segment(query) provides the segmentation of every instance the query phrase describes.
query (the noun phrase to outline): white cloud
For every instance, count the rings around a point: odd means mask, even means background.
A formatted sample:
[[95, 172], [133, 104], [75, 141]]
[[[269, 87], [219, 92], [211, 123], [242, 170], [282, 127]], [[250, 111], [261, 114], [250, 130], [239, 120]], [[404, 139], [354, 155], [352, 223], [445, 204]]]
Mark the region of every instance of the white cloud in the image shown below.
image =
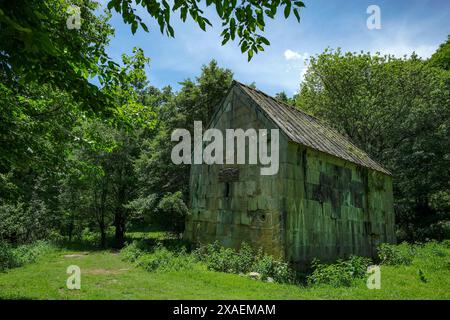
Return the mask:
[[288, 49], [284, 51], [284, 55], [285, 59], [289, 61], [292, 60], [298, 60], [305, 59], [308, 57], [308, 53], [304, 53], [303, 56], [301, 53], [294, 51], [290, 49]]

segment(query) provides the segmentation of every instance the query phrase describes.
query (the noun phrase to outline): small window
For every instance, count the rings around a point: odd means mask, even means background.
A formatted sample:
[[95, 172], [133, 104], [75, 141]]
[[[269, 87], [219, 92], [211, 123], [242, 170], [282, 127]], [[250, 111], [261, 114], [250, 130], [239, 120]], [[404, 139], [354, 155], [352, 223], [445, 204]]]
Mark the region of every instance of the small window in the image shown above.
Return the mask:
[[229, 182], [226, 182], [225, 185], [225, 189], [224, 196], [228, 198], [229, 196], [230, 198], [231, 192], [230, 187], [231, 187]]

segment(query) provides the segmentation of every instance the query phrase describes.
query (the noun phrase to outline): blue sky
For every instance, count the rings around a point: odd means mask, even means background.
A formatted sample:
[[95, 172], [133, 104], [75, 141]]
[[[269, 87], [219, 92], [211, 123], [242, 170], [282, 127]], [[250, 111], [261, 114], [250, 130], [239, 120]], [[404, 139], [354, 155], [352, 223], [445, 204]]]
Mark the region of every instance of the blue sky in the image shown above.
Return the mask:
[[[255, 56], [251, 62], [247, 62], [247, 57], [241, 53], [236, 43], [230, 42], [221, 47], [220, 32], [220, 23], [212, 12], [207, 10], [207, 16], [214, 25], [205, 32], [201, 31], [190, 19], [185, 23], [180, 22], [177, 15], [172, 17], [176, 38], [169, 38], [161, 34], [155, 24], [147, 21], [150, 28], [149, 34], [141, 30], [132, 36], [129, 26], [122, 22], [121, 17], [115, 14], [110, 22], [117, 31], [108, 49], [109, 55], [118, 61], [122, 53], [130, 54], [134, 46], [142, 47], [151, 60], [148, 75], [151, 84], [160, 87], [171, 85], [176, 91], [180, 87], [179, 82], [187, 78], [194, 78], [199, 74], [201, 66], [216, 58], [221, 67], [230, 68], [234, 73], [235, 79], [245, 83], [255, 82], [258, 88], [272, 95], [283, 90], [291, 95], [297, 91], [303, 75], [306, 69], [305, 62], [309, 56], [320, 53], [327, 47], [335, 48], [340, 47], [345, 51], [367, 51], [393, 54], [397, 56], [408, 55], [414, 51], [423, 58], [428, 58], [447, 37], [450, 32], [450, 1], [446, 0], [409, 0], [373, 1], [357, 0], [348, 1], [338, 0], [304, 0], [306, 6], [301, 15], [301, 22], [297, 23], [293, 16], [286, 20], [280, 15], [274, 20], [268, 21], [264, 35], [271, 41], [271, 45], [263, 52]], [[381, 10], [381, 30], [369, 30], [366, 25], [366, 21], [369, 16], [366, 12], [368, 5], [378, 5]]]

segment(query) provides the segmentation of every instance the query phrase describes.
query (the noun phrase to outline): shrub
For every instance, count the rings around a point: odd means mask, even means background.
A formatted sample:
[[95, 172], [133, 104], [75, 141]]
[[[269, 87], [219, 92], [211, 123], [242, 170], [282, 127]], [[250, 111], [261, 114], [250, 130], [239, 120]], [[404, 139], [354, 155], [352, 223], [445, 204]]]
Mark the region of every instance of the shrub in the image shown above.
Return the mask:
[[428, 271], [436, 271], [442, 268], [445, 268], [450, 258], [447, 248], [444, 243], [440, 243], [435, 241], [431, 241], [426, 243], [415, 246], [415, 256], [418, 258], [413, 261], [414, 266], [421, 268]]
[[290, 283], [294, 282], [295, 278], [295, 274], [290, 268], [288, 264], [284, 262], [276, 260], [271, 256], [264, 255], [256, 261], [254, 267], [254, 271], [258, 272], [263, 280], [267, 280], [269, 277], [274, 279], [275, 282], [282, 283]]
[[220, 247], [217, 251], [214, 251], [209, 248], [209, 255], [205, 256], [203, 261], [206, 263], [208, 269], [211, 270], [220, 272], [239, 273], [237, 269], [235, 268], [237, 264], [236, 261], [236, 256], [235, 251], [229, 248]]
[[172, 252], [163, 247], [157, 247], [152, 254], [144, 254], [139, 257], [136, 262], [138, 266], [139, 266], [150, 272], [156, 271], [165, 272], [170, 271], [174, 271], [192, 268], [194, 263], [194, 258], [189, 255], [184, 251], [178, 254]]
[[296, 276], [287, 263], [277, 260], [271, 256], [263, 254], [262, 250], [256, 251], [248, 244], [243, 242], [239, 251], [223, 247], [217, 242], [200, 247], [194, 252], [197, 259], [205, 263], [208, 269], [213, 271], [242, 274], [243, 273], [256, 272], [261, 275], [261, 279], [266, 280], [270, 277], [277, 282], [284, 283], [293, 282]]
[[313, 285], [326, 284], [334, 287], [349, 286], [357, 279], [365, 278], [367, 267], [371, 264], [371, 260], [367, 258], [355, 256], [352, 256], [346, 260], [339, 259], [336, 263], [330, 264], [323, 264], [317, 259], [313, 260], [312, 265], [313, 272], [306, 278], [309, 285]]
[[206, 260], [210, 255], [215, 253], [219, 251], [221, 247], [218, 241], [208, 244], [199, 246], [196, 250], [193, 251], [194, 255], [198, 260], [202, 261], [206, 261]]
[[379, 245], [378, 250], [378, 256], [382, 264], [389, 265], [409, 265], [411, 264], [415, 254], [415, 247], [405, 242], [404, 242], [399, 245], [395, 245], [384, 243]]
[[52, 228], [48, 228], [51, 224], [51, 215], [45, 203], [33, 196], [32, 199], [25, 204], [20, 202], [13, 204], [0, 204], [0, 238], [7, 240], [13, 243], [24, 243], [33, 241], [39, 239], [46, 239]]
[[23, 266], [23, 265], [35, 262], [39, 257], [50, 252], [54, 250], [54, 247], [48, 243], [44, 241], [38, 241], [32, 244], [22, 245], [15, 248], [10, 245], [6, 242], [0, 240], [0, 272], [11, 268]]
[[443, 242], [442, 240], [442, 245], [447, 248], [450, 248], [450, 240], [444, 240]]
[[133, 241], [132, 243], [124, 247], [120, 252], [120, 254], [123, 260], [129, 261], [131, 262], [135, 262], [145, 253], [143, 249], [142, 250], [143, 245], [142, 242], [138, 241]]
[[217, 241], [214, 243], [199, 247], [195, 252], [196, 257], [207, 264], [208, 269], [219, 272], [238, 273], [244, 273], [252, 271], [252, 267], [256, 257], [256, 253], [249, 245], [244, 242], [241, 246], [241, 249], [238, 251], [220, 246]]
[[17, 248], [13, 249], [13, 254], [14, 254], [17, 266], [21, 266], [27, 264], [35, 262], [41, 255], [47, 254], [54, 250], [53, 246], [47, 242], [43, 241], [38, 241], [32, 244], [18, 246]]
[[11, 247], [6, 241], [0, 240], [0, 272], [13, 267], [17, 264], [16, 263], [15, 258]]
[[81, 235], [81, 239], [84, 243], [85, 242], [93, 244], [99, 244], [100, 242], [100, 234], [101, 233], [92, 231], [88, 228], [86, 228], [82, 230]]
[[179, 191], [174, 193], [166, 193], [163, 197], [159, 202], [157, 208], [158, 220], [161, 226], [169, 228], [174, 231], [178, 233], [184, 231], [184, 223], [185, 217], [189, 212], [188, 208], [183, 199], [182, 192]]
[[233, 263], [234, 264], [233, 269], [234, 269], [236, 273], [243, 273], [247, 272], [251, 270], [254, 264], [256, 258], [255, 252], [250, 245], [245, 242], [243, 242], [239, 251], [235, 256]]
[[353, 277], [358, 278], [364, 278], [366, 275], [368, 266], [372, 264], [372, 263], [371, 259], [364, 257], [356, 256], [352, 255], [349, 259], [345, 261], [346, 266], [346, 270], [348, 270]]
[[178, 254], [171, 251], [159, 244], [149, 250], [148, 247], [144, 241], [133, 241], [131, 244], [123, 248], [120, 253], [122, 258], [127, 261], [134, 262], [137, 266], [141, 267], [150, 272], [159, 271], [163, 272], [166, 271], [187, 269], [192, 267], [195, 260], [195, 258], [187, 253], [184, 247], [180, 248]]

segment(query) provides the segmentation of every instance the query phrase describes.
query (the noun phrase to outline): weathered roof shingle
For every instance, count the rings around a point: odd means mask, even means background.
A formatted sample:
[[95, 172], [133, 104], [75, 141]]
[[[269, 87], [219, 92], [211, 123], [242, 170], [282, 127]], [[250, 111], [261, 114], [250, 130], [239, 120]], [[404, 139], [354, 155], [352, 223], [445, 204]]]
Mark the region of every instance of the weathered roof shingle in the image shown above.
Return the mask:
[[295, 142], [314, 149], [343, 159], [368, 168], [390, 175], [391, 173], [369, 157], [366, 153], [353, 144], [349, 139], [328, 126], [318, 119], [298, 109], [276, 99], [262, 92], [235, 81], [235, 84], [255, 102], [269, 118], [273, 120], [278, 127], [286, 134], [288, 138]]

